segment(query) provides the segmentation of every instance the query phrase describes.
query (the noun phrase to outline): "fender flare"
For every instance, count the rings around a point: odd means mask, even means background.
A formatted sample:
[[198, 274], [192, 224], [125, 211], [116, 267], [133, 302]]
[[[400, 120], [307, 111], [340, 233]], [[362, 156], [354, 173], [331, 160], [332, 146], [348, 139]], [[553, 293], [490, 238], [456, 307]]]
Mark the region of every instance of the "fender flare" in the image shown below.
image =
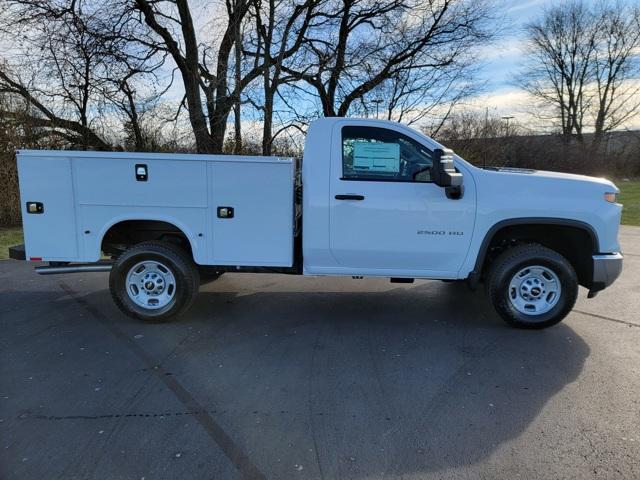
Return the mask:
[[472, 289], [476, 288], [479, 282], [489, 246], [496, 233], [506, 227], [517, 225], [555, 225], [571, 227], [580, 229], [586, 232], [592, 241], [593, 253], [597, 253], [599, 249], [599, 241], [597, 233], [592, 226], [585, 222], [579, 220], [551, 217], [521, 217], [502, 220], [496, 223], [487, 230], [480, 246], [476, 259], [473, 270], [469, 273], [468, 280]]

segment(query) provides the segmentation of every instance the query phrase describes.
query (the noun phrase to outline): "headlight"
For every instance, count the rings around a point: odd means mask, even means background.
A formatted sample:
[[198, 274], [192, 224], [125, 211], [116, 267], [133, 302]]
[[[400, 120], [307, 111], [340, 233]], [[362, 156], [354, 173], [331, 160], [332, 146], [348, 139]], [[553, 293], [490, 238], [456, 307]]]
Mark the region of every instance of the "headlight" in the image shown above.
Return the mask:
[[608, 192], [604, 194], [604, 199], [608, 202], [613, 203], [617, 203], [618, 199], [618, 193], [612, 192]]

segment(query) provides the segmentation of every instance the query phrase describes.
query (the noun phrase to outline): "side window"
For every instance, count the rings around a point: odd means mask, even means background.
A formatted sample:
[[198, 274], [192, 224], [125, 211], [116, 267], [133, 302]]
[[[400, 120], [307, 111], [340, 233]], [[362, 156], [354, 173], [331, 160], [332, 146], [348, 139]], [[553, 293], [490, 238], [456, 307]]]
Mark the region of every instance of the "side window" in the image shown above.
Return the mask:
[[419, 143], [407, 136], [395, 131], [376, 127], [347, 126], [342, 128], [342, 146], [343, 180], [359, 180], [413, 182], [431, 182], [432, 155], [430, 151]]

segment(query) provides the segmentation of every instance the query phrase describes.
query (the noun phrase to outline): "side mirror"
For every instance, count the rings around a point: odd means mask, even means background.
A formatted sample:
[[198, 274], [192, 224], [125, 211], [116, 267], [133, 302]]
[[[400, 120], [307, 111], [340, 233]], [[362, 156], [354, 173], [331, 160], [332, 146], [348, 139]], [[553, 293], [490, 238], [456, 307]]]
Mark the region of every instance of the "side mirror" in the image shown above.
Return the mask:
[[441, 187], [461, 187], [463, 178], [462, 173], [456, 172], [453, 160], [453, 151], [449, 149], [435, 149], [433, 152], [433, 167], [432, 176], [435, 184]]

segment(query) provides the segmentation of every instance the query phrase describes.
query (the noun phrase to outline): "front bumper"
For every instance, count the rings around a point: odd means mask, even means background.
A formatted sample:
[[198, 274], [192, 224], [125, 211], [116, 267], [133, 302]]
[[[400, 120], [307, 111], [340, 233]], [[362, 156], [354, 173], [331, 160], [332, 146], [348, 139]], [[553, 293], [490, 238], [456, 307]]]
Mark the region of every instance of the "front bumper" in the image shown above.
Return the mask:
[[617, 253], [593, 255], [593, 274], [591, 286], [589, 293], [590, 298], [594, 296], [598, 292], [608, 287], [617, 279], [621, 272], [623, 261], [623, 254], [615, 252]]

